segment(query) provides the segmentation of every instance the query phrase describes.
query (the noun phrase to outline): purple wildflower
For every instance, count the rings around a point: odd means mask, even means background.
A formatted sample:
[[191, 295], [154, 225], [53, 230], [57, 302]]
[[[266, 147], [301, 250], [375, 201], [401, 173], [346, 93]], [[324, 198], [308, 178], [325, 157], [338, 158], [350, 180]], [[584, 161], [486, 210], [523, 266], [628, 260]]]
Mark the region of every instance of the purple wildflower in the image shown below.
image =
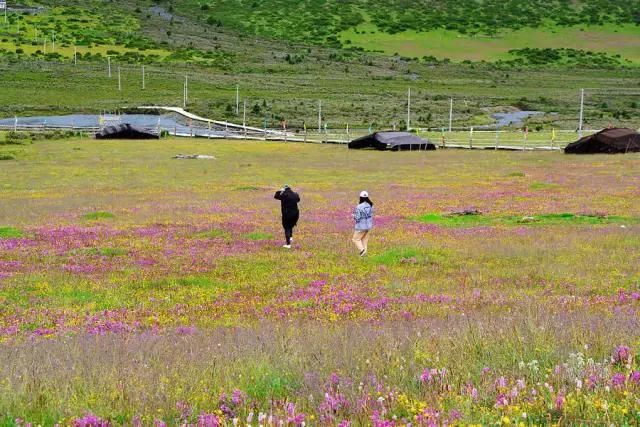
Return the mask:
[[236, 406], [236, 407], [242, 404], [244, 400], [244, 395], [240, 390], [236, 389], [232, 392], [231, 402]]
[[180, 414], [180, 419], [185, 421], [190, 417], [192, 413], [192, 409], [190, 405], [186, 402], [184, 401], [180, 401], [176, 403], [176, 408], [177, 410]]
[[626, 381], [626, 376], [621, 373], [617, 373], [612, 376], [611, 381], [612, 386], [617, 387], [623, 387]]
[[85, 416], [72, 420], [72, 427], [109, 427], [111, 426], [110, 422], [102, 419], [88, 412]]
[[623, 345], [619, 345], [621, 346], [616, 347], [613, 357], [613, 362], [617, 364], [622, 364], [627, 363], [628, 360], [630, 355], [630, 351], [629, 347]]
[[500, 408], [508, 405], [510, 403], [509, 402], [505, 394], [502, 393], [498, 395], [495, 406], [496, 408]]
[[565, 400], [564, 395], [561, 393], [559, 393], [556, 397], [555, 402], [555, 406], [556, 410], [561, 411], [563, 411]]

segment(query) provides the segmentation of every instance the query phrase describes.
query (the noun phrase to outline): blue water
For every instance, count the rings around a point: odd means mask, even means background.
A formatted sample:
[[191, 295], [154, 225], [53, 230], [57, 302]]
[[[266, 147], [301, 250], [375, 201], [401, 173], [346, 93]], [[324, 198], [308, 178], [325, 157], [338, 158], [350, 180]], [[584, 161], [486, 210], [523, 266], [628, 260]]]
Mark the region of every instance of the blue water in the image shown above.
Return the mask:
[[[169, 131], [171, 133], [188, 134], [192, 133], [198, 136], [220, 136], [231, 135], [234, 133], [219, 129], [210, 131], [207, 127], [189, 126], [179, 122], [172, 115], [129, 114], [125, 114], [117, 116], [103, 116], [104, 123], [100, 124], [100, 115], [94, 115], [72, 114], [74, 115], [53, 116], [18, 117], [18, 126], [51, 127], [73, 127], [78, 129], [87, 128], [95, 128], [107, 125], [125, 123], [144, 128], [156, 130], [157, 129]], [[15, 118], [8, 118], [6, 119], [0, 119], [0, 126], [15, 126]]]
[[496, 113], [492, 115], [492, 118], [496, 119], [496, 127], [504, 127], [512, 125], [516, 126], [522, 124], [526, 119], [530, 117], [544, 114], [544, 112], [538, 111], [514, 111], [516, 112], [500, 113]]

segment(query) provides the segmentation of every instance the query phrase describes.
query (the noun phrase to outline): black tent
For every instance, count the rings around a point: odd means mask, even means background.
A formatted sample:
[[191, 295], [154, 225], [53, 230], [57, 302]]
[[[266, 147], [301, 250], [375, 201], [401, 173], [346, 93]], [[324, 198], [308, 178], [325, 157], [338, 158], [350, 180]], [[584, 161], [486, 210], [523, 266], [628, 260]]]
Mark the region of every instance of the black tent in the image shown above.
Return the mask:
[[119, 125], [107, 126], [94, 135], [96, 139], [159, 139], [159, 135], [155, 132], [128, 124], [117, 124]]
[[613, 128], [603, 130], [593, 135], [587, 136], [566, 146], [565, 153], [572, 154], [584, 154], [607, 153], [612, 154], [617, 153], [640, 152], [640, 136], [635, 130], [626, 128]]
[[379, 150], [390, 150], [394, 151], [409, 150], [435, 150], [436, 146], [428, 141], [408, 132], [385, 131], [381, 131], [362, 137], [356, 139], [351, 141], [348, 146], [351, 149], [360, 149], [371, 148]]

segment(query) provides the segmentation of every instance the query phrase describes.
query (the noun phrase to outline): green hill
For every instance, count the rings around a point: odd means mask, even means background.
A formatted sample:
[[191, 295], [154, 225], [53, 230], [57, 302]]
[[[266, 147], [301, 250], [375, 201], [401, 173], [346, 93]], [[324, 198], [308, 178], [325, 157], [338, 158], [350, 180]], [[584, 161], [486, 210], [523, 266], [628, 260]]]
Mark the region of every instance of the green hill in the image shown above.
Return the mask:
[[640, 5], [639, 1], [567, 0], [538, 0], [525, 2], [518, 0], [433, 0], [429, 1], [385, 0], [328, 0], [324, 1], [264, 0], [178, 0], [174, 8], [200, 16], [203, 21], [251, 34], [286, 40], [336, 46], [352, 46], [391, 54], [396, 53], [406, 56], [433, 56], [439, 59], [448, 58], [459, 60], [510, 60], [509, 50], [523, 48], [568, 48], [619, 55], [631, 61], [640, 61]]
[[[404, 126], [407, 88], [412, 86], [413, 125], [439, 128], [448, 122], [449, 97], [456, 98], [453, 126], [491, 124], [491, 113], [519, 108], [558, 113], [529, 119], [531, 129], [576, 126], [579, 88], [625, 89], [637, 87], [640, 78], [637, 15], [634, 11], [639, 2], [527, 2], [506, 2], [500, 20], [492, 21], [497, 2], [485, 0], [486, 12], [477, 1], [432, 1], [428, 3], [336, 0], [297, 2], [286, 0], [175, 0], [171, 1], [33, 0], [24, 3], [37, 11], [9, 11], [7, 25], [0, 16], [0, 71], [6, 83], [0, 93], [0, 116], [104, 111], [149, 104], [182, 105], [182, 85], [185, 74], [191, 75], [189, 109], [202, 115], [239, 121], [242, 115], [236, 112], [235, 91], [237, 83], [248, 106], [247, 119], [249, 124], [277, 126], [284, 118], [293, 128], [317, 121], [318, 100], [322, 100], [324, 121], [331, 128], [344, 130], [347, 125], [367, 127]], [[604, 92], [587, 96], [585, 119], [588, 126], [605, 126], [609, 123], [637, 126], [640, 110], [636, 94], [609, 96]], [[122, 68], [122, 91], [117, 90], [116, 67]], [[146, 89], [141, 91], [141, 65], [146, 65]], [[112, 79], [107, 78], [107, 56], [113, 67]], [[589, 24], [576, 24], [579, 16], [589, 16]]]

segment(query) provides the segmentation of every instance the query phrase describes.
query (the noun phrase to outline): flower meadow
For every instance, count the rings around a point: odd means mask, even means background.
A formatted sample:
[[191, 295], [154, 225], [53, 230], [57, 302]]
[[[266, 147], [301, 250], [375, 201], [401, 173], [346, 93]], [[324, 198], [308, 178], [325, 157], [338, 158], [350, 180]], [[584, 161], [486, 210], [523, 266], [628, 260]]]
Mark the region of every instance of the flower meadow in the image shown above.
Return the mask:
[[[447, 151], [411, 153], [352, 152], [341, 146], [167, 139], [155, 142], [66, 140], [41, 142], [22, 148], [17, 160], [0, 166], [0, 426], [300, 426], [635, 425], [640, 423], [640, 180], [638, 155], [573, 157], [555, 153]], [[369, 191], [377, 212], [368, 256], [361, 260], [351, 242], [351, 211], [361, 190]], [[300, 222], [291, 252], [283, 249], [278, 206], [272, 194], [286, 182], [302, 195]], [[209, 154], [216, 160], [174, 160], [177, 153]], [[456, 219], [447, 214], [466, 208], [482, 214]]]

